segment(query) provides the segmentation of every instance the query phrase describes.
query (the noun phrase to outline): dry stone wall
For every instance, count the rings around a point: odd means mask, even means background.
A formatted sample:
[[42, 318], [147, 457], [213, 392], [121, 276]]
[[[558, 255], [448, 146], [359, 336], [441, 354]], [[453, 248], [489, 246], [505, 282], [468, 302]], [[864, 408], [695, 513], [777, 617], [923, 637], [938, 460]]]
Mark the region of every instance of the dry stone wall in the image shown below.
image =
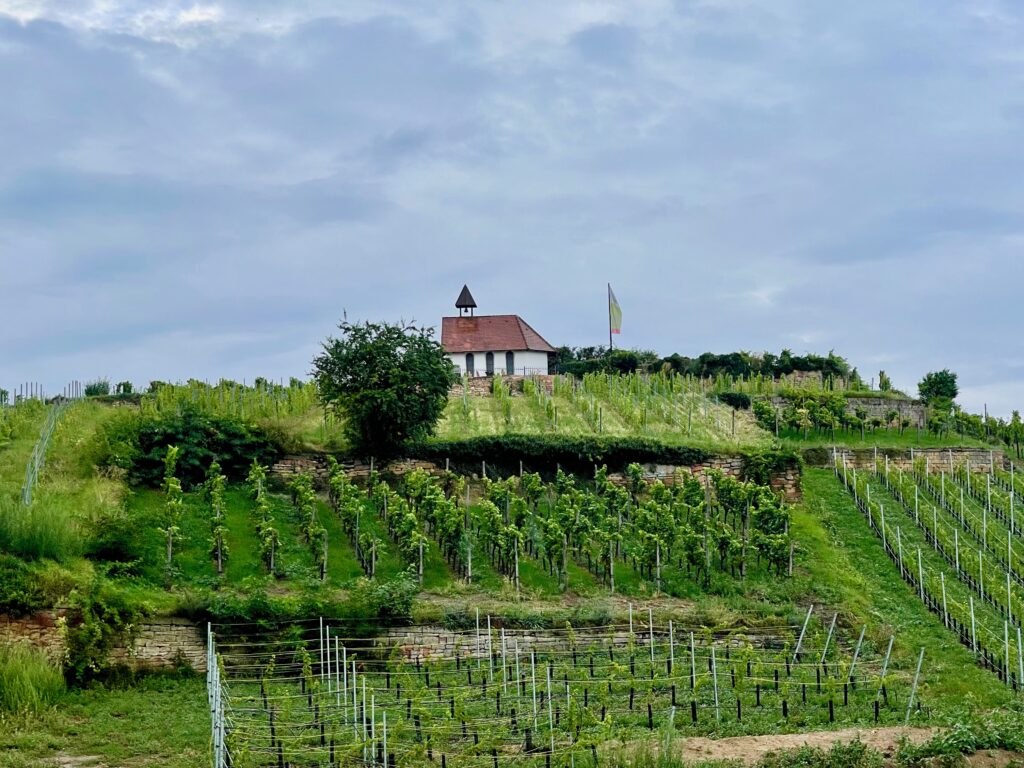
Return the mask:
[[[528, 376], [500, 374], [502, 379], [508, 387], [512, 396], [518, 396], [522, 394], [523, 382], [528, 379], [534, 381], [550, 395], [553, 391], [554, 375], [544, 375]], [[493, 378], [488, 376], [476, 376], [468, 379], [468, 394], [472, 397], [492, 397], [492, 384]], [[452, 386], [450, 393], [451, 397], [462, 397], [465, 389], [461, 380]]]
[[[905, 400], [877, 397], [852, 397], [848, 396], [845, 410], [848, 416], [854, 416], [858, 410], [863, 410], [866, 414], [868, 420], [877, 419], [885, 421], [890, 412], [895, 411], [899, 414], [899, 418], [906, 418], [910, 420], [910, 428], [924, 428], [927, 424], [927, 408], [921, 401]], [[790, 400], [782, 396], [771, 396], [770, 401], [777, 411], [781, 412], [793, 404]]]
[[[868, 449], [837, 449], [839, 457], [845, 457], [848, 467], [861, 469], [874, 467], [876, 459], [884, 460], [888, 456], [890, 466], [894, 469], [910, 470], [914, 462], [924, 459], [929, 473], [949, 472], [954, 467], [969, 466], [972, 472], [989, 473], [994, 462], [997, 469], [1007, 467], [1007, 461], [1004, 451], [1000, 450], [961, 448], [939, 449], [941, 448], [927, 449], [899, 450], [893, 449], [880, 450]], [[811, 465], [832, 468], [832, 450], [805, 451], [805, 460]]]
[[[130, 646], [126, 645], [118, 646], [111, 651], [108, 661], [115, 664], [124, 664], [135, 669], [175, 668], [184, 663], [201, 672], [206, 670], [206, 650], [204, 629], [192, 622], [180, 618], [143, 623], [138, 629]], [[0, 643], [27, 643], [43, 650], [52, 661], [58, 662], [64, 657], [65, 645], [60, 626], [67, 613], [62, 610], [40, 612], [32, 616], [15, 618], [0, 615]]]

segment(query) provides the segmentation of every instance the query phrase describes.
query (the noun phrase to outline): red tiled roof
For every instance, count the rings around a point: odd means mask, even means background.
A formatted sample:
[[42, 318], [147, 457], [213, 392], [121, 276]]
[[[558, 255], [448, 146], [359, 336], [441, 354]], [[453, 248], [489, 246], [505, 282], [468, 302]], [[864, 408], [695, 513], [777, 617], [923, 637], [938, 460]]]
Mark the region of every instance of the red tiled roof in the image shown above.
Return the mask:
[[494, 316], [458, 317], [442, 317], [441, 343], [446, 352], [450, 354], [472, 352], [501, 351], [533, 351], [551, 353], [557, 351], [527, 323], [517, 315], [492, 315]]

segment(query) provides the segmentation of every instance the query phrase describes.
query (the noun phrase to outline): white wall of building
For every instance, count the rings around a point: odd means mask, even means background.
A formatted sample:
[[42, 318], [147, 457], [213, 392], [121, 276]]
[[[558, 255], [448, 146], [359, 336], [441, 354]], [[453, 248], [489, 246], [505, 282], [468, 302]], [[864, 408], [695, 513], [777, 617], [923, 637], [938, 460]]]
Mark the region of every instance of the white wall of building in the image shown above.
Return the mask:
[[[525, 351], [514, 351], [513, 370], [514, 375], [548, 375], [548, 354], [543, 352]], [[475, 376], [487, 376], [486, 352], [473, 352], [473, 367]], [[467, 356], [464, 352], [459, 354], [449, 354], [449, 357], [458, 370], [460, 376], [466, 374]], [[494, 373], [507, 373], [506, 366], [506, 351], [495, 351], [494, 356]]]

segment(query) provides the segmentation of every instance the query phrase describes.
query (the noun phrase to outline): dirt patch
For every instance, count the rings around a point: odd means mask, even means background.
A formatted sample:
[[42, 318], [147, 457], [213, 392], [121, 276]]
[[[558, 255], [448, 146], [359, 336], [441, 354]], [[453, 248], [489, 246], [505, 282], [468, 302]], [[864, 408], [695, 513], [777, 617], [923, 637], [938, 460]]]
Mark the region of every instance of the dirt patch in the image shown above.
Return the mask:
[[105, 768], [106, 764], [102, 762], [100, 757], [96, 756], [83, 756], [64, 754], [57, 755], [55, 763], [45, 763], [48, 765], [54, 765], [58, 768]]
[[1019, 766], [1024, 766], [1024, 753], [1009, 752], [1000, 750], [986, 750], [967, 757], [967, 761], [971, 768], [1015, 768]]
[[[938, 729], [924, 729], [895, 727], [875, 729], [848, 729], [832, 731], [774, 735], [734, 737], [715, 740], [706, 738], [690, 738], [680, 743], [679, 752], [685, 760], [737, 760], [747, 764], [753, 764], [767, 753], [797, 749], [804, 746], [828, 748], [837, 743], [847, 743], [858, 740], [879, 751], [886, 757], [893, 756], [900, 742], [904, 737], [914, 744], [922, 743], [935, 735]], [[978, 764], [987, 768], [991, 768], [986, 764]]]

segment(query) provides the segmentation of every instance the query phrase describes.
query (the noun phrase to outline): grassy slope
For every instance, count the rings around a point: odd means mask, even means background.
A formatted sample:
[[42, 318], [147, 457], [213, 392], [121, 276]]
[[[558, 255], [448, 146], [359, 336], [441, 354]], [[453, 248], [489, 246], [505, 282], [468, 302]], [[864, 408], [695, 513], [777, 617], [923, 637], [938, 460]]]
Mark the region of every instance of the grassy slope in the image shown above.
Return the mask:
[[871, 641], [880, 647], [892, 633], [897, 637], [893, 653], [903, 669], [912, 668], [920, 647], [925, 647], [925, 664], [922, 697], [927, 704], [947, 711], [962, 701], [981, 707], [997, 707], [1010, 697], [994, 676], [976, 666], [971, 655], [918, 600], [912, 589], [899, 578], [898, 568], [884, 553], [881, 545], [842, 487], [829, 470], [807, 469], [804, 476], [805, 501], [797, 508], [793, 526], [805, 554], [800, 563], [811, 579], [816, 597], [828, 605], [839, 607], [846, 622], [854, 627], [867, 623]]
[[59, 753], [102, 757], [105, 764], [131, 766], [150, 765], [165, 768], [191, 768], [208, 763], [209, 717], [206, 706], [205, 682], [199, 677], [178, 678], [155, 676], [142, 680], [137, 686], [111, 690], [100, 687], [70, 692], [58, 708], [38, 717], [0, 715], [0, 768], [39, 768], [39, 759]]

